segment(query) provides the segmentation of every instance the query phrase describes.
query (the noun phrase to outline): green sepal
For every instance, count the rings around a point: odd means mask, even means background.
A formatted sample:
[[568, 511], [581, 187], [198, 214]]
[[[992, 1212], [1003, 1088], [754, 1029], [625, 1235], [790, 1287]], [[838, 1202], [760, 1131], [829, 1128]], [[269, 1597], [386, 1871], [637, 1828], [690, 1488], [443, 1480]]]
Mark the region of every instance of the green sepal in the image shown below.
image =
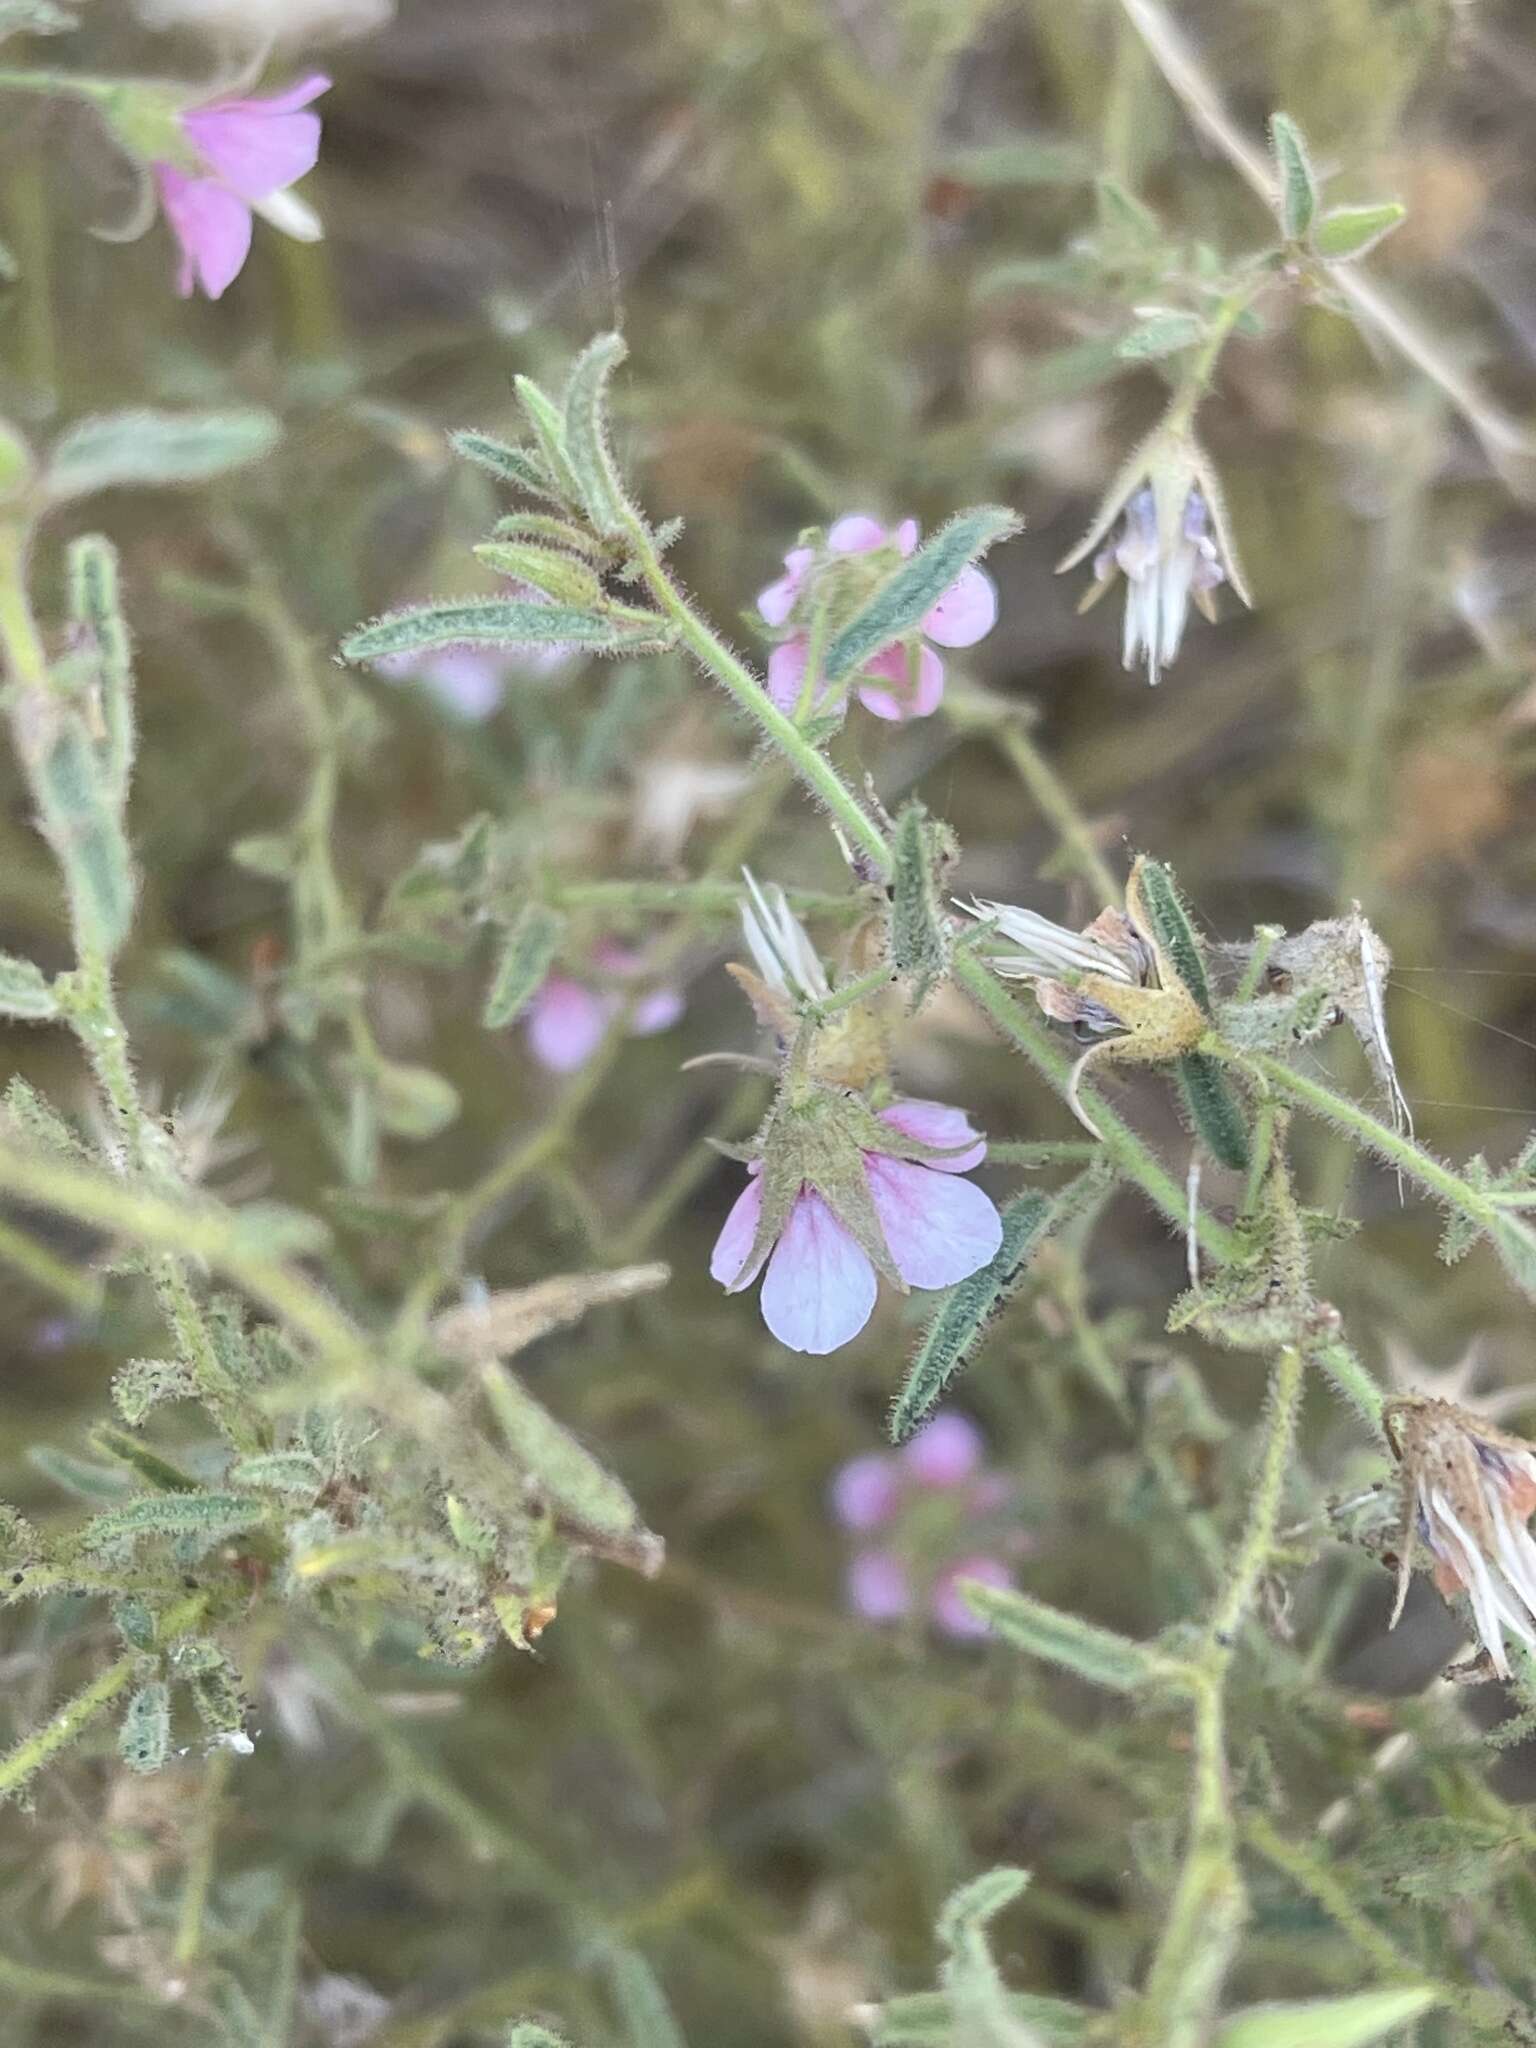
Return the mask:
[[1188, 1053], [1175, 1062], [1175, 1075], [1180, 1095], [1194, 1130], [1218, 1163], [1233, 1170], [1245, 1171], [1250, 1159], [1250, 1142], [1247, 1124], [1233, 1088], [1220, 1061], [1205, 1053]]

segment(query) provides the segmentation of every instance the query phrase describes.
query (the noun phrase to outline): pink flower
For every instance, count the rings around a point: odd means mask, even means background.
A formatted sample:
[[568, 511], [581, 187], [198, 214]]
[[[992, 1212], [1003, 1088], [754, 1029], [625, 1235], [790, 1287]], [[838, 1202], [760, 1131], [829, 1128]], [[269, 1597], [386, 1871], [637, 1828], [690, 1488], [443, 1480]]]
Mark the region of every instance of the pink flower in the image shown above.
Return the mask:
[[[823, 1356], [851, 1340], [867, 1323], [876, 1299], [876, 1273], [869, 1256], [812, 1185], [804, 1183], [772, 1250], [753, 1256], [762, 1204], [761, 1180], [755, 1172], [728, 1215], [711, 1256], [711, 1275], [733, 1293], [750, 1286], [767, 1260], [760, 1305], [769, 1330], [790, 1349]], [[962, 1280], [994, 1257], [1001, 1243], [1001, 1222], [989, 1196], [961, 1176], [985, 1157], [985, 1144], [960, 1110], [931, 1102], [904, 1101], [881, 1112], [884, 1122], [923, 1146], [966, 1148], [927, 1163], [865, 1151], [862, 1156], [869, 1196], [893, 1265], [909, 1287], [943, 1288]]]
[[864, 1538], [880, 1530], [879, 1543], [859, 1548], [847, 1563], [845, 1589], [849, 1609], [871, 1622], [902, 1619], [915, 1606], [914, 1584], [924, 1589], [929, 1616], [942, 1632], [964, 1640], [983, 1636], [989, 1631], [958, 1594], [957, 1582], [973, 1578], [998, 1587], [1011, 1587], [1013, 1578], [1002, 1556], [973, 1546], [990, 1538], [1004, 1554], [1022, 1555], [1032, 1547], [1027, 1531], [998, 1525], [1011, 1508], [1016, 1493], [1005, 1472], [984, 1469], [985, 1444], [977, 1426], [962, 1414], [945, 1411], [931, 1419], [898, 1454], [862, 1453], [839, 1468], [828, 1491], [833, 1517], [842, 1528]]
[[1006, 1565], [994, 1556], [978, 1555], [965, 1558], [947, 1568], [935, 1586], [932, 1597], [932, 1609], [935, 1621], [945, 1633], [960, 1639], [983, 1637], [991, 1632], [989, 1623], [974, 1612], [961, 1597], [956, 1583], [962, 1580], [974, 1580], [1002, 1590], [1011, 1589], [1013, 1582]]
[[[576, 1071], [592, 1057], [624, 999], [619, 988], [597, 988], [559, 972], [547, 976], [527, 1011], [527, 1039], [534, 1058], [549, 1071], [562, 1074]], [[632, 1012], [628, 1028], [631, 1036], [649, 1036], [668, 1029], [680, 1019], [685, 1005], [681, 990], [663, 984], [645, 993]], [[642, 967], [639, 956], [615, 942], [605, 941], [594, 949], [593, 960], [599, 969], [619, 980], [635, 977]]]
[[[932, 714], [942, 699], [945, 667], [934, 647], [963, 648], [978, 643], [997, 620], [997, 594], [991, 579], [976, 566], [968, 566], [923, 618], [915, 653], [915, 681], [912, 651], [905, 642], [894, 642], [869, 658], [856, 689], [863, 705], [880, 718], [896, 721]], [[831, 554], [853, 556], [892, 546], [903, 559], [916, 548], [919, 529], [914, 519], [903, 520], [892, 532], [867, 515], [848, 515], [836, 521], [827, 534], [827, 547]], [[767, 689], [780, 709], [792, 714], [801, 696], [809, 654], [810, 634], [801, 627], [772, 650], [767, 669]], [[758, 611], [770, 626], [789, 625], [817, 556], [813, 549], [800, 545], [785, 556], [785, 574], [758, 594]]]
[[278, 96], [218, 100], [180, 114], [181, 132], [201, 167], [196, 172], [162, 159], [152, 165], [167, 220], [182, 250], [177, 290], [187, 298], [198, 284], [210, 299], [218, 299], [241, 271], [251, 246], [253, 210], [300, 241], [320, 238], [320, 220], [287, 189], [313, 169], [318, 157], [321, 128], [319, 116], [306, 110], [332, 83], [325, 75], [313, 74]]

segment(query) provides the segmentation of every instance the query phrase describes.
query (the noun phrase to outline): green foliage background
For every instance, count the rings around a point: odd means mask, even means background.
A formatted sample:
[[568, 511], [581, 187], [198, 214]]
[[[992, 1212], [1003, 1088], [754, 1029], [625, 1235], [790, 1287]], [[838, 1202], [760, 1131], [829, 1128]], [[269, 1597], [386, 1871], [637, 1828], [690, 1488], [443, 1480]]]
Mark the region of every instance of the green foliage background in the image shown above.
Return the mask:
[[[271, 981], [292, 941], [283, 886], [229, 856], [236, 841], [287, 829], [308, 789], [351, 914], [366, 925], [417, 851], [488, 811], [565, 886], [580, 930], [600, 928], [584, 884], [674, 873], [631, 845], [637, 771], [662, 752], [748, 760], [742, 727], [679, 658], [518, 680], [494, 721], [466, 731], [416, 693], [325, 661], [354, 623], [404, 599], [490, 592], [468, 549], [494, 510], [489, 485], [450, 456], [446, 428], [512, 429], [511, 370], [554, 380], [591, 330], [625, 328], [618, 441], [653, 515], [687, 520], [675, 559], [700, 602], [731, 632], [799, 528], [859, 507], [940, 522], [978, 500], [1016, 505], [1027, 528], [993, 560], [1003, 613], [933, 721], [855, 734], [886, 804], [919, 790], [965, 847], [957, 884], [1082, 922], [1097, 909], [1063, 840], [1048, 764], [1118, 873], [1139, 848], [1170, 861], [1206, 930], [1231, 939], [1364, 906], [1395, 952], [1392, 1034], [1421, 1135], [1434, 1150], [1505, 1163], [1528, 1133], [1536, 960], [1530, 464], [1480, 442], [1442, 393], [1325, 308], [1279, 304], [1228, 349], [1201, 425], [1226, 485], [1257, 609], [1191, 635], [1157, 693], [1117, 667], [1118, 625], [1051, 572], [1160, 400], [1160, 372], [1115, 355], [1130, 314], [1111, 266], [1084, 253], [1101, 172], [1157, 210], [1169, 259], [1263, 240], [1262, 209], [1189, 125], [1118, 5], [968, 0], [403, 0], [396, 22], [332, 53], [318, 249], [260, 234], [250, 270], [218, 307], [175, 301], [163, 229], [126, 248], [90, 238], [121, 192], [83, 112], [0, 101], [0, 231], [20, 274], [0, 289], [0, 408], [41, 441], [83, 414], [145, 404], [270, 408], [284, 437], [259, 465], [183, 492], [119, 490], [55, 514], [39, 554], [39, 609], [59, 613], [64, 537], [98, 525], [116, 541], [138, 654], [141, 746], [130, 819], [143, 893], [121, 988], [144, 1079], [167, 1108], [215, 1077], [231, 1099], [210, 1184], [326, 1210], [325, 1086], [271, 1023]], [[394, 1201], [463, 1187], [522, 1144], [533, 1162], [469, 1248], [470, 1271], [495, 1289], [643, 1256], [672, 1264], [670, 1287], [541, 1341], [528, 1384], [627, 1484], [669, 1555], [655, 1580], [588, 1563], [532, 1657], [505, 1647], [470, 1675], [431, 1668], [387, 1635], [361, 1663], [307, 1622], [255, 1644], [257, 1752], [127, 1779], [103, 1735], [0, 1818], [0, 1991], [15, 2046], [345, 2041], [324, 2001], [344, 1975], [377, 1992], [375, 2048], [467, 2048], [538, 2012], [591, 2048], [849, 2043], [854, 2009], [935, 1982], [934, 1920], [951, 1889], [993, 1863], [1034, 1872], [993, 1933], [1012, 1986], [1103, 2008], [1138, 1977], [1171, 1887], [1189, 1768], [1183, 1725], [1020, 1659], [849, 1619], [824, 1491], [840, 1460], [877, 1445], [919, 1323], [897, 1303], [832, 1360], [790, 1359], [704, 1269], [736, 1179], [700, 1142], [751, 1130], [758, 1084], [681, 1059], [752, 1042], [719, 917], [686, 936], [687, 1020], [560, 1085], [479, 1017], [490, 962], [369, 964], [366, 1005], [381, 1046], [452, 1080], [462, 1112], [424, 1143], [386, 1141], [369, 1191]], [[1233, 2001], [1296, 1998], [1423, 1976], [1467, 1995], [1394, 2037], [1423, 2047], [1535, 2037], [1528, 1758], [1483, 1743], [1495, 1700], [1437, 1684], [1458, 1632], [1423, 1584], [1389, 1641], [1387, 1575], [1363, 1553], [1325, 1545], [1235, 1671], [1232, 1738], [1253, 1911]], [[958, 1392], [1020, 1488], [1032, 1594], [1140, 1639], [1201, 1614], [1248, 1498], [1261, 1363], [1164, 1334], [1185, 1248], [1126, 1194], [1064, 1232]], [[1190, 0], [1179, 16], [1248, 131], [1283, 106], [1302, 123], [1333, 202], [1400, 195], [1410, 217], [1371, 265], [1516, 419], [1530, 414], [1536, 307], [1530, 216], [1535, 46], [1521, 0]], [[1530, 1380], [1529, 1316], [1486, 1254], [1438, 1266], [1435, 1218], [1330, 1135], [1301, 1144], [1306, 1199], [1364, 1221], [1319, 1274], [1372, 1367], [1422, 1383], [1478, 1343], [1489, 1385]], [[143, 1329], [76, 1315], [13, 1272], [0, 1276], [0, 1490], [39, 1520], [73, 1511], [31, 1450], [73, 1452]], [[956, 1001], [941, 997], [901, 1037], [911, 1092], [962, 1101], [996, 1138], [1072, 1138], [1068, 1116]], [[102, 1660], [101, 1612], [59, 1599], [6, 1620], [0, 1716], [15, 1739]], [[824, 824], [766, 761], [736, 816], [699, 825], [685, 861], [697, 873], [761, 804], [755, 870], [815, 890], [843, 880]], [[66, 958], [56, 874], [14, 775], [0, 810], [0, 940], [53, 969]], [[1383, 1473], [1356, 1421], [1314, 1389], [1295, 1519]], [[78, 38], [95, 70], [197, 69], [208, 57], [95, 0]], [[401, 1237], [352, 1226], [326, 1280], [359, 1305], [393, 1298]], [[77, 1112], [88, 1091], [64, 1034], [10, 1026], [3, 1059]], [[1131, 1077], [1116, 1097], [1180, 1173], [1187, 1148], [1167, 1091]], [[166, 1953], [193, 1885], [209, 1886], [200, 1952], [171, 1997]], [[202, 1995], [204, 1968], [243, 1984], [251, 2014]], [[1365, 1096], [1364, 1065], [1329, 1043], [1336, 1080]], [[49, 1224], [51, 1249], [80, 1262], [85, 1241]]]

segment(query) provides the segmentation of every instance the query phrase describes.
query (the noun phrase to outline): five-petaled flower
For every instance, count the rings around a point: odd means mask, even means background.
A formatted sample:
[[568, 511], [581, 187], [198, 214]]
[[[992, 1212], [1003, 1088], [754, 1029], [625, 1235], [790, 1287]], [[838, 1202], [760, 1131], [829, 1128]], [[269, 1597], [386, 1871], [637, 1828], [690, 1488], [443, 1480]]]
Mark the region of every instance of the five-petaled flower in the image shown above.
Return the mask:
[[869, 1622], [899, 1621], [914, 1610], [921, 1590], [931, 1617], [944, 1633], [963, 1639], [986, 1635], [989, 1626], [968, 1607], [958, 1590], [960, 1580], [972, 1579], [1003, 1589], [1012, 1586], [1012, 1575], [998, 1548], [1017, 1555], [1031, 1546], [1023, 1530], [989, 1527], [1010, 1504], [1014, 1488], [1003, 1474], [984, 1469], [985, 1446], [980, 1431], [968, 1418], [947, 1410], [924, 1424], [898, 1454], [865, 1453], [845, 1463], [832, 1478], [830, 1504], [836, 1523], [860, 1541], [846, 1568], [845, 1587], [849, 1608]]
[[251, 247], [253, 210], [296, 240], [319, 240], [322, 226], [312, 209], [289, 190], [317, 162], [321, 129], [320, 116], [308, 110], [332, 83], [324, 74], [312, 74], [281, 94], [263, 98], [226, 98], [181, 110], [176, 124], [186, 153], [182, 161], [158, 158], [151, 165], [166, 217], [182, 252], [177, 290], [186, 298], [199, 286], [210, 299], [218, 299], [241, 271]]
[[1443, 1594], [1466, 1593], [1480, 1640], [1498, 1676], [1510, 1677], [1504, 1630], [1536, 1651], [1536, 1544], [1527, 1525], [1536, 1504], [1536, 1446], [1496, 1428], [1458, 1404], [1432, 1397], [1410, 1396], [1387, 1401], [1382, 1420], [1390, 1447], [1399, 1460], [1402, 1516], [1396, 1544], [1398, 1576], [1392, 1626], [1401, 1614], [1418, 1544], [1422, 1543], [1434, 1560], [1434, 1581]]
[[882, 1042], [861, 1001], [819, 1019], [814, 1007], [835, 997], [823, 964], [780, 889], [760, 890], [751, 877], [742, 926], [758, 972], [735, 970], [761, 1020], [774, 1030], [787, 1057], [780, 1090], [747, 1160], [749, 1180], [729, 1213], [712, 1253], [710, 1273], [731, 1292], [743, 1291], [763, 1273], [761, 1308], [770, 1331], [791, 1349], [822, 1355], [857, 1336], [874, 1311], [878, 1273], [900, 1288], [946, 1288], [988, 1263], [1001, 1246], [1001, 1221], [989, 1196], [962, 1176], [985, 1157], [985, 1143], [961, 1110], [937, 1103], [896, 1099], [876, 1108], [865, 1091], [886, 1088]]
[[[772, 651], [767, 669], [768, 692], [783, 711], [794, 714], [806, 692], [815, 614], [820, 604], [860, 597], [916, 548], [920, 529], [914, 519], [902, 520], [892, 531], [868, 515], [846, 515], [830, 526], [823, 548], [799, 544], [784, 557], [784, 574], [758, 594], [758, 611], [769, 626], [792, 630]], [[919, 635], [881, 647], [865, 664], [853, 683], [862, 704], [875, 715], [892, 722], [929, 715], [938, 708], [944, 691], [945, 667], [936, 647], [959, 649], [977, 644], [995, 625], [998, 607], [995, 586], [983, 570], [970, 564], [922, 618]], [[828, 691], [819, 678], [811, 688], [810, 710], [821, 709]]]
[[1191, 598], [1212, 624], [1217, 620], [1213, 592], [1225, 580], [1246, 606], [1252, 603], [1235, 553], [1218, 478], [1202, 448], [1187, 431], [1166, 426], [1156, 431], [1132, 456], [1111, 485], [1087, 534], [1057, 567], [1064, 572], [1092, 554], [1095, 580], [1079, 606], [1085, 611], [1123, 574], [1128, 582], [1123, 638], [1123, 663], [1128, 669], [1143, 658], [1151, 685], [1179, 653]]

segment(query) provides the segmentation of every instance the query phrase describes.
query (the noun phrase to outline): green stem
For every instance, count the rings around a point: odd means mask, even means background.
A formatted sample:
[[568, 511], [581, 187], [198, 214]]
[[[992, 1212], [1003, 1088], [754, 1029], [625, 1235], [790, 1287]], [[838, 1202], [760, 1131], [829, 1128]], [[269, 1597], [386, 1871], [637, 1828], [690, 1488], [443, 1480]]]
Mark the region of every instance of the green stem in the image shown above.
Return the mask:
[[185, 1971], [195, 1962], [202, 1947], [207, 1905], [212, 1885], [216, 1855], [220, 1809], [233, 1758], [227, 1749], [216, 1752], [207, 1767], [201, 1788], [201, 1802], [182, 1889], [173, 1955], [178, 1968]]
[[1257, 297], [1275, 280], [1268, 270], [1254, 270], [1223, 297], [1210, 321], [1200, 347], [1186, 366], [1163, 425], [1174, 432], [1187, 432], [1209, 388], [1218, 360], [1237, 322]]
[[694, 611], [668, 575], [645, 524], [636, 517], [628, 530], [642, 575], [663, 612], [677, 626], [679, 637], [703, 669], [718, 681], [776, 745], [808, 788], [819, 798], [855, 847], [867, 855], [882, 874], [890, 871], [890, 854], [883, 834], [824, 756], [774, 703], [756, 677]]
[[127, 1186], [90, 1166], [31, 1152], [7, 1137], [0, 1137], [0, 1190], [24, 1202], [34, 1203], [145, 1248], [207, 1262], [240, 1286], [340, 1371], [366, 1374], [371, 1354], [361, 1335], [318, 1289], [301, 1275], [254, 1247], [238, 1216], [219, 1207], [176, 1201], [142, 1187]]
[[10, 1266], [40, 1288], [53, 1294], [83, 1316], [93, 1314], [100, 1305], [101, 1287], [95, 1276], [61, 1259], [33, 1238], [5, 1220], [0, 1219], [0, 1261]]
[[[957, 953], [954, 966], [955, 978], [1011, 1044], [1021, 1051], [1058, 1092], [1065, 1095], [1070, 1083], [1071, 1065], [1052, 1040], [1046, 1028], [1027, 1013], [982, 962], [969, 953]], [[1103, 1148], [1123, 1175], [1137, 1184], [1170, 1221], [1183, 1229], [1189, 1211], [1186, 1193], [1143, 1143], [1098, 1094], [1084, 1088], [1079, 1097], [1102, 1140]], [[1212, 1257], [1226, 1264], [1236, 1257], [1239, 1249], [1235, 1233], [1203, 1211], [1196, 1226], [1200, 1243]]]
[[1237, 1053], [1213, 1037], [1202, 1042], [1201, 1050], [1260, 1074], [1273, 1090], [1356, 1138], [1360, 1144], [1419, 1183], [1429, 1193], [1486, 1228], [1511, 1226], [1511, 1205], [1499, 1203], [1488, 1190], [1478, 1188], [1407, 1137], [1391, 1129], [1354, 1102], [1273, 1055], [1256, 1052]]
[[1191, 2048], [1206, 2041], [1247, 1912], [1226, 1760], [1225, 1684], [1239, 1629], [1272, 1557], [1304, 1380], [1304, 1361], [1295, 1347], [1281, 1351], [1272, 1378], [1264, 1444], [1247, 1524], [1207, 1629], [1203, 1656], [1192, 1668], [1194, 1777], [1186, 1855], [1149, 1973], [1139, 2020], [1145, 2036], [1163, 2048]]
[[[69, 1744], [133, 1682], [140, 1664], [137, 1652], [122, 1656], [57, 1711], [47, 1723], [0, 1758], [0, 1800], [15, 1794], [45, 1765]], [[162, 1618], [157, 1629], [157, 1640], [167, 1641], [191, 1628], [204, 1609], [206, 1596], [199, 1594], [180, 1603]]]
[[74, 96], [109, 104], [121, 96], [126, 81], [44, 69], [30, 70], [0, 69], [0, 92], [14, 91], [56, 96]]

